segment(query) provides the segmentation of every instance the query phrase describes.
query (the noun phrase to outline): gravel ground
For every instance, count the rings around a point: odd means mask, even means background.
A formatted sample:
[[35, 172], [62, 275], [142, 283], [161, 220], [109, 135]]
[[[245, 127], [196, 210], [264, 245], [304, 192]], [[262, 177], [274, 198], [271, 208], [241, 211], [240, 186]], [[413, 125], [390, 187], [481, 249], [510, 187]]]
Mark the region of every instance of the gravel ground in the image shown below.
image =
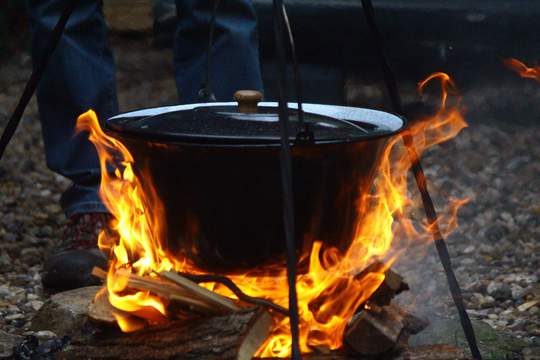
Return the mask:
[[[460, 227], [447, 240], [455, 271], [462, 288], [470, 316], [489, 325], [494, 329], [509, 333], [529, 344], [537, 347], [540, 343], [540, 194], [540, 126], [512, 127], [496, 122], [496, 125], [478, 124], [465, 130], [453, 141], [430, 150], [426, 155], [423, 162], [439, 207], [443, 208], [441, 199], [471, 197], [471, 201], [461, 209], [459, 219]], [[447, 287], [443, 271], [433, 246], [415, 245], [401, 256], [396, 266], [410, 283], [411, 291], [400, 299], [428, 317], [456, 315]]]
[[[453, 142], [434, 148], [426, 154], [424, 164], [433, 189], [438, 198], [471, 196], [473, 201], [462, 209], [460, 216], [461, 228], [449, 238], [449, 246], [457, 274], [463, 288], [471, 316], [488, 324], [495, 329], [513, 334], [531, 344], [538, 344], [540, 337], [540, 174], [540, 127], [536, 125], [521, 127], [496, 122], [492, 124], [485, 122], [467, 129]], [[27, 332], [30, 319], [46, 299], [40, 283], [41, 262], [48, 246], [60, 236], [65, 219], [58, 204], [61, 192], [68, 184], [66, 180], [46, 169], [36, 106], [34, 101], [26, 112], [24, 121], [0, 165], [0, 328], [10, 333], [23, 334]], [[172, 74], [171, 53], [139, 46], [127, 47], [123, 45], [117, 52], [120, 103], [123, 110], [174, 103], [176, 95]], [[401, 299], [428, 315], [450, 316], [454, 312], [440, 265], [431, 246], [424, 245], [402, 255], [397, 267], [410, 283], [411, 291]], [[30, 61], [26, 55], [20, 55], [0, 67], [0, 123], [2, 127], [11, 112], [29, 74]]]

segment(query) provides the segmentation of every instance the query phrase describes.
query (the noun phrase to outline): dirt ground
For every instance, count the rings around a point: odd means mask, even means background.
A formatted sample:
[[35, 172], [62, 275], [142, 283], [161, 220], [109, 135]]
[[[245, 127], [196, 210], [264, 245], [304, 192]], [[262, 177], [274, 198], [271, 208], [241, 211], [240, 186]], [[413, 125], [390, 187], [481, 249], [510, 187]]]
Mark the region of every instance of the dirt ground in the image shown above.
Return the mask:
[[[438, 199], [469, 196], [473, 199], [460, 213], [460, 229], [448, 239], [455, 269], [464, 291], [470, 315], [478, 322], [518, 340], [521, 348], [534, 348], [540, 345], [540, 124], [514, 125], [509, 123], [484, 121], [465, 130], [457, 139], [429, 151], [424, 162], [431, 186]], [[0, 329], [15, 334], [28, 334], [29, 321], [46, 299], [40, 281], [40, 271], [45, 249], [61, 236], [60, 230], [65, 220], [58, 203], [61, 192], [69, 185], [68, 181], [46, 169], [36, 103], [32, 101], [26, 112], [23, 122], [0, 165]], [[172, 55], [169, 50], [152, 49], [149, 39], [142, 37], [130, 40], [113, 39], [112, 44], [116, 51], [119, 96], [121, 111], [172, 104], [176, 102], [176, 90], [173, 78]], [[412, 304], [428, 317], [452, 318], [455, 314], [440, 265], [432, 246], [426, 246], [421, 251], [411, 250], [395, 265], [410, 284], [411, 292], [400, 300], [408, 305]], [[0, 72], [0, 126], [4, 126], [29, 75], [31, 64], [28, 55], [21, 53], [1, 65]]]

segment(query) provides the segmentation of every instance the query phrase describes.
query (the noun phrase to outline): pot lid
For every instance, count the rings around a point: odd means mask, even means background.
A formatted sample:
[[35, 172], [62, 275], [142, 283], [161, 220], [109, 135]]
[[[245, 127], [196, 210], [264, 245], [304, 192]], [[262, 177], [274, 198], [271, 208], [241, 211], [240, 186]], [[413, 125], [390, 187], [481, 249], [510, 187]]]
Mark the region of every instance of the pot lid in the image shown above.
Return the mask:
[[[232, 103], [210, 103], [185, 105], [142, 110], [116, 116], [104, 123], [107, 129], [117, 132], [143, 138], [150, 141], [160, 141], [202, 144], [227, 145], [280, 144], [280, 129], [277, 103], [248, 104], [247, 108], [242, 104]], [[353, 141], [392, 134], [403, 127], [404, 121], [398, 116], [379, 111], [339, 106], [308, 104], [304, 104], [304, 122], [308, 124], [316, 143], [329, 143]], [[295, 140], [298, 133], [304, 129], [299, 122], [297, 104], [289, 104], [289, 132], [291, 141]]]

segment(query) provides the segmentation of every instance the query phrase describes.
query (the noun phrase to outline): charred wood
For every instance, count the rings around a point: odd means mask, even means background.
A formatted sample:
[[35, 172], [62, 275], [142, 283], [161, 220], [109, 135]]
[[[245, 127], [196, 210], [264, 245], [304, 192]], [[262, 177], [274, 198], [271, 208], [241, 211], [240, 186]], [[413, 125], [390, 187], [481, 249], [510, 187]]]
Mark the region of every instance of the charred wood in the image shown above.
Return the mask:
[[398, 352], [407, 347], [408, 338], [411, 334], [415, 334], [427, 327], [428, 322], [409, 313], [397, 305], [392, 303], [383, 307], [373, 304], [355, 315], [351, 321], [344, 335], [344, 343], [348, 349], [358, 354], [372, 356]]
[[369, 302], [381, 306], [388, 305], [393, 298], [401, 292], [409, 290], [409, 286], [399, 274], [390, 269], [384, 270], [385, 266], [382, 262], [375, 262], [354, 277], [359, 279], [368, 274], [374, 272], [380, 273], [384, 271], [385, 279], [376, 291], [371, 295]]
[[72, 342], [57, 358], [62, 359], [124, 359], [141, 360], [181, 358], [186, 359], [211, 360], [223, 359], [250, 360], [269, 335], [272, 321], [268, 312], [260, 309], [254, 309], [216, 317], [210, 317], [170, 322], [165, 325], [149, 328], [135, 333], [125, 334], [106, 329], [90, 338]]
[[[379, 356], [375, 357], [349, 353], [342, 351], [336, 351], [325, 354], [310, 354], [302, 356], [304, 360], [375, 360], [373, 359], [382, 360], [469, 360], [471, 359], [464, 350], [445, 344], [439, 344], [435, 345], [430, 345], [407, 348], [399, 355], [391, 354], [384, 356]], [[263, 360], [273, 360], [275, 359], [266, 358]]]

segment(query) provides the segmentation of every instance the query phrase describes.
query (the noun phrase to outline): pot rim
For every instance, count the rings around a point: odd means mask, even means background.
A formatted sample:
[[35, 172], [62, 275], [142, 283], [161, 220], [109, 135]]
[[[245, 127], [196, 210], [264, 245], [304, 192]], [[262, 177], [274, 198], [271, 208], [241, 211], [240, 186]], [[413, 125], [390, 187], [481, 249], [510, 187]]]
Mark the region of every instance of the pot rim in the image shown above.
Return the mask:
[[[201, 107], [236, 106], [237, 102], [218, 102], [214, 103], [202, 103], [168, 106], [136, 110], [111, 117], [104, 122], [105, 130], [127, 137], [139, 139], [151, 143], [175, 144], [188, 146], [219, 147], [280, 148], [280, 143], [258, 142], [250, 142], [246, 141], [235, 143], [227, 143], [211, 142], [217, 140], [209, 136], [206, 140], [195, 135], [192, 139], [188, 136], [182, 135], [186, 141], [172, 139], [168, 136], [163, 136], [152, 134], [141, 134], [135, 131], [119, 130], [112, 125], [112, 121], [127, 118], [143, 118], [152, 117], [172, 112], [191, 110]], [[371, 140], [383, 137], [389, 137], [402, 131], [407, 125], [407, 120], [403, 117], [389, 112], [365, 108], [321, 104], [303, 103], [303, 112], [333, 118], [344, 121], [351, 122], [359, 121], [382, 128], [381, 130], [364, 136], [352, 138], [333, 140], [316, 140], [314, 145], [337, 144], [343, 144]], [[278, 102], [261, 102], [258, 106], [278, 108]], [[290, 102], [287, 107], [292, 110], [298, 110], [298, 103]], [[236, 140], [232, 136], [230, 140]], [[291, 140], [291, 146], [295, 142]]]

